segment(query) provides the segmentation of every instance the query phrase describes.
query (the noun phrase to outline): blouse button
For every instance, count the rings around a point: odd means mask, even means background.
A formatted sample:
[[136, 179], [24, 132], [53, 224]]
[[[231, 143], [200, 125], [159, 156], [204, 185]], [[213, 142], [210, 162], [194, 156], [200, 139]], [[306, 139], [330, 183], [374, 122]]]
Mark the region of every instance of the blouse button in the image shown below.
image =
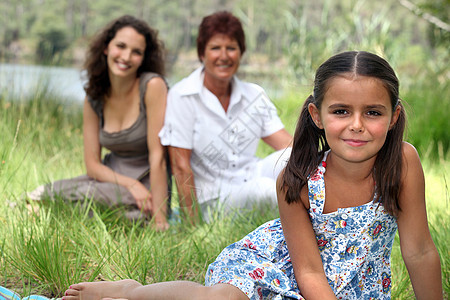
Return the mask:
[[348, 218], [347, 214], [343, 213], [345, 214], [341, 214], [343, 215], [341, 216], [343, 220], [346, 220]]

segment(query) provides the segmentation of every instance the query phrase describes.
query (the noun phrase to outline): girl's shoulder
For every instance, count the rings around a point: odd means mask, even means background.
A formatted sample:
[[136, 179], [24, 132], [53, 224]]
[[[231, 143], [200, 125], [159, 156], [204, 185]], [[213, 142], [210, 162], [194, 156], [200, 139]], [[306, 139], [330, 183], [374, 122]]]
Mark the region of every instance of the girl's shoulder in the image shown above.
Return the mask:
[[412, 154], [418, 155], [418, 153], [415, 147], [411, 144], [403, 140], [402, 145], [403, 156], [408, 155], [414, 155]]
[[[403, 158], [402, 169], [401, 182], [402, 190], [401, 195], [405, 196], [405, 195], [409, 195], [410, 192], [424, 185], [424, 174], [422, 166], [419, 155], [415, 147], [409, 143], [403, 141], [402, 148], [402, 160]], [[405, 199], [401, 196], [400, 199], [400, 206], [402, 206], [402, 203]], [[406, 197], [406, 199], [410, 199], [410, 196]]]
[[402, 151], [403, 163], [404, 161], [406, 168], [403, 170], [408, 171], [408, 166], [412, 165], [419, 163], [420, 165], [420, 158], [418, 152], [415, 147], [411, 144], [407, 142], [403, 141], [405, 142], [402, 142]]

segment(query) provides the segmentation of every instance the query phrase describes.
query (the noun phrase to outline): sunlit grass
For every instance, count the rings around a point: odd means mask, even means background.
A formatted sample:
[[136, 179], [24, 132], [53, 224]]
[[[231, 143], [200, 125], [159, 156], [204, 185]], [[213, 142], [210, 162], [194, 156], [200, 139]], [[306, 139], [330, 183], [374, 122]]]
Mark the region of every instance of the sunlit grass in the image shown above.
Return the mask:
[[[132, 223], [121, 218], [119, 211], [101, 209], [86, 198], [85, 205], [65, 203], [61, 201], [28, 205], [23, 194], [46, 182], [84, 174], [81, 123], [81, 107], [75, 103], [62, 104], [46, 93], [37, 93], [33, 99], [12, 102], [0, 101], [0, 128], [2, 135], [0, 146], [0, 284], [12, 288], [21, 294], [40, 293], [50, 296], [60, 295], [71, 283], [89, 280], [114, 280], [124, 278], [133, 278], [143, 283], [149, 283], [170, 280], [191, 280], [203, 283], [206, 269], [224, 247], [238, 240], [264, 222], [277, 217], [278, 212], [263, 207], [236, 215], [217, 218], [213, 222], [195, 227], [183, 223], [174, 225], [165, 233], [154, 232], [148, 224]], [[431, 232], [441, 257], [445, 292], [449, 293], [449, 251], [447, 245], [449, 226], [449, 198], [447, 182], [448, 156], [438, 155], [439, 159], [432, 159], [424, 152], [422, 156], [427, 184], [426, 190], [427, 206]], [[393, 299], [411, 299], [412, 291], [406, 269], [401, 258], [397, 239], [393, 251]], [[308, 92], [304, 90], [304, 95], [291, 94], [275, 101], [288, 131], [293, 132], [300, 108]], [[266, 155], [270, 149], [260, 146], [259, 155]]]

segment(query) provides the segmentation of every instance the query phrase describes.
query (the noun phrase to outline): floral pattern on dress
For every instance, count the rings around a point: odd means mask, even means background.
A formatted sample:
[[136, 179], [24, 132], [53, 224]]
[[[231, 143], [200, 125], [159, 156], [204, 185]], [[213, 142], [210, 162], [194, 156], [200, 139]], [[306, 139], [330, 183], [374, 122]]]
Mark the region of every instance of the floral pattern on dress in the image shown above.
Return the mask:
[[[326, 155], [315, 173], [308, 179], [309, 199], [310, 205], [309, 214], [315, 233], [327, 280], [338, 299], [390, 299], [391, 280], [390, 261], [391, 250], [397, 228], [396, 219], [387, 213], [380, 203], [373, 201], [357, 207], [340, 208], [335, 212], [324, 214], [325, 192], [324, 174], [326, 170]], [[227, 247], [208, 268], [205, 279], [206, 285], [210, 286], [219, 283], [227, 283], [236, 286], [252, 300], [271, 299], [275, 300], [290, 299], [304, 299], [296, 282], [290, 258], [279, 218], [262, 225], [241, 240]]]

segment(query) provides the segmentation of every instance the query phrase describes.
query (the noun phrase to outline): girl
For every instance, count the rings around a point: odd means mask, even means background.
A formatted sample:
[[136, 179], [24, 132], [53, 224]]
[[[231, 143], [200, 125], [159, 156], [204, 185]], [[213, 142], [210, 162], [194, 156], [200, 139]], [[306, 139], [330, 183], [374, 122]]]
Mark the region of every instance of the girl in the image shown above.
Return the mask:
[[206, 287], [189, 282], [167, 282], [144, 286], [130, 280], [116, 282], [82, 283], [71, 286], [63, 299], [100, 299], [106, 297], [125, 297], [129, 299], [333, 299], [390, 299], [391, 280], [390, 256], [395, 234], [398, 227], [402, 252], [417, 299], [442, 299], [442, 289], [439, 257], [429, 232], [426, 215], [424, 191], [424, 178], [418, 155], [412, 145], [402, 141], [405, 124], [405, 113], [398, 96], [399, 84], [395, 73], [385, 60], [371, 53], [351, 51], [333, 56], [319, 67], [315, 77], [314, 92], [304, 104], [295, 133], [292, 154], [284, 171], [279, 177], [277, 184], [280, 218], [262, 225], [240, 241], [227, 247], [209, 267], [206, 276]]
[[[109, 206], [123, 204], [129, 207], [126, 216], [131, 219], [140, 218], [142, 211], [145, 216], [152, 215], [158, 230], [168, 229], [167, 214], [168, 186], [165, 148], [161, 145], [158, 134], [163, 125], [167, 93], [167, 85], [162, 76], [164, 69], [163, 47], [157, 36], [157, 32], [149, 27], [144, 21], [126, 15], [112, 21], [91, 41], [85, 64], [88, 80], [85, 88], [87, 96], [84, 103], [83, 120], [84, 156], [87, 174], [75, 178], [58, 181], [38, 188], [28, 195], [32, 200], [40, 200], [44, 195], [52, 198], [56, 195], [69, 200], [81, 200], [92, 198]], [[112, 152], [101, 159], [102, 146]]]

